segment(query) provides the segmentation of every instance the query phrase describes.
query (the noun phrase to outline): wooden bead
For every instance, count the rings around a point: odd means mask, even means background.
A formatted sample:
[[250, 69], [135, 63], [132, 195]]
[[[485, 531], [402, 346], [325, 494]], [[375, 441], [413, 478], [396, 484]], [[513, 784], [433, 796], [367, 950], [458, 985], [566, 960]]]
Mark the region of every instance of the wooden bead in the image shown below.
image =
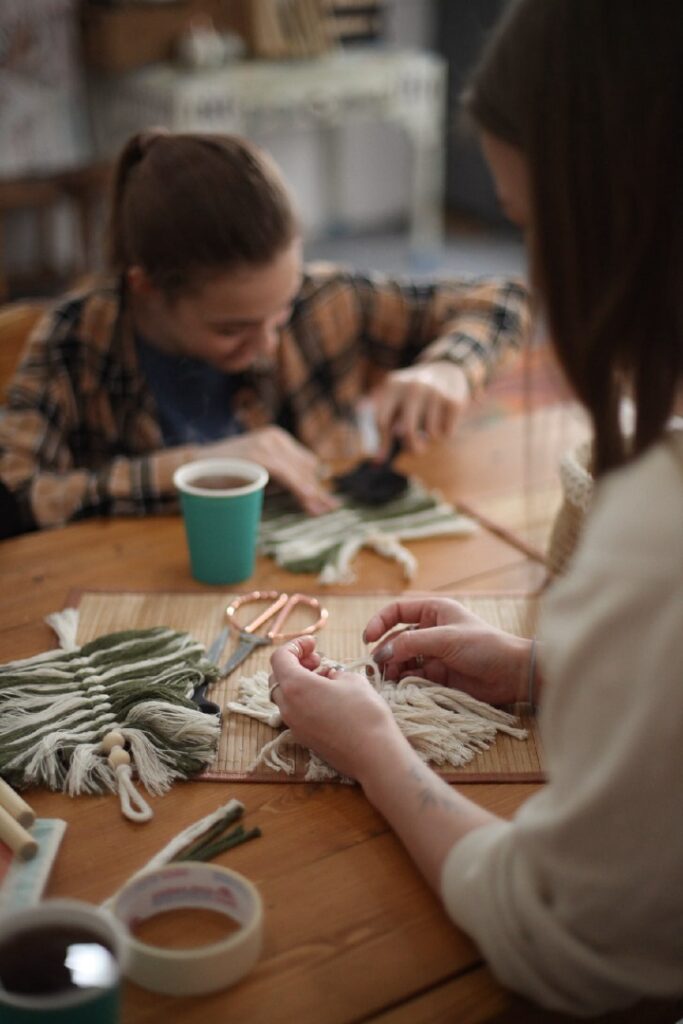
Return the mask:
[[130, 755], [121, 746], [115, 746], [109, 754], [108, 759], [109, 763], [115, 768], [121, 765], [130, 764], [131, 760]]
[[104, 736], [101, 742], [101, 748], [103, 752], [108, 754], [115, 747], [123, 747], [125, 744], [125, 740], [121, 732], [114, 730]]

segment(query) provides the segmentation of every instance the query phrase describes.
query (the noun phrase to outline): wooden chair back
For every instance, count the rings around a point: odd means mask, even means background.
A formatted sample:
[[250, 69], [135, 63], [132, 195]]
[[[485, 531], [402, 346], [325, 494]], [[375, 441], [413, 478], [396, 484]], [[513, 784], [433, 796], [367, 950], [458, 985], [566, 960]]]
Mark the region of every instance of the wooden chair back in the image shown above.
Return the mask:
[[26, 342], [31, 331], [45, 311], [44, 304], [37, 302], [16, 302], [0, 306], [0, 406], [5, 400], [7, 389], [23, 351]]

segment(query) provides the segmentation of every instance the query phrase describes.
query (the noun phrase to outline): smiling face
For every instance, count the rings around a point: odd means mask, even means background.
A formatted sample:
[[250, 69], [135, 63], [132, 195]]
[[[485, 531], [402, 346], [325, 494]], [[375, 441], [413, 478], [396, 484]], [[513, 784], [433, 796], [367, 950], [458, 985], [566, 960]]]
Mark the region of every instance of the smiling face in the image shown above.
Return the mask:
[[259, 361], [272, 359], [277, 349], [281, 329], [289, 320], [293, 302], [301, 286], [302, 266], [302, 248], [300, 240], [296, 239], [270, 262], [258, 267], [244, 266], [211, 277], [199, 288], [170, 299], [150, 283], [142, 268], [132, 267], [127, 275], [132, 295], [133, 318], [136, 328], [148, 341], [169, 353], [198, 359], [225, 373], [240, 373]]

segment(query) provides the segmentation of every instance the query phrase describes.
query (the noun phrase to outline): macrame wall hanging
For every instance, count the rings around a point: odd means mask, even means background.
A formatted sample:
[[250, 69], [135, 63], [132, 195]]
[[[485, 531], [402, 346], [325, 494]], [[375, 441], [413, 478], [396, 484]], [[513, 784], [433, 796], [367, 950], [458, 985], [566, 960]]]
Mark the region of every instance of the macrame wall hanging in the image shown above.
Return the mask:
[[288, 571], [295, 573], [317, 573], [319, 582], [324, 585], [353, 582], [352, 560], [361, 548], [366, 547], [389, 559], [395, 560], [402, 566], [405, 579], [411, 580], [417, 569], [417, 558], [402, 545], [400, 541], [439, 536], [469, 536], [477, 529], [476, 524], [435, 493], [429, 491], [412, 479], [405, 493], [396, 499], [380, 506], [372, 506], [345, 499], [341, 508], [313, 518], [300, 511], [287, 496], [270, 497], [264, 508], [260, 534], [260, 549]]
[[118, 792], [123, 813], [132, 820], [145, 821], [153, 815], [150, 807], [132, 783], [133, 770], [148, 793], [162, 795], [176, 779], [190, 778], [212, 761], [221, 731], [218, 717], [201, 713], [190, 699], [196, 686], [216, 677], [218, 668], [206, 659], [204, 647], [186, 633], [163, 627], [108, 634], [80, 647], [75, 644], [77, 612], [71, 609], [46, 619], [59, 636], [62, 648], [0, 667], [0, 775], [17, 788], [39, 785], [71, 794]]
[[[425, 763], [438, 767], [459, 767], [467, 763], [479, 752], [490, 748], [500, 731], [521, 741], [527, 738], [527, 730], [519, 728], [514, 715], [485, 703], [461, 691], [435, 684], [417, 675], [406, 677], [398, 682], [384, 680], [376, 664], [370, 658], [363, 658], [344, 667], [348, 671], [359, 671], [368, 675], [370, 682], [387, 702], [400, 729]], [[277, 772], [292, 774], [296, 769], [292, 753], [295, 743], [291, 729], [280, 730], [283, 724], [278, 707], [270, 698], [268, 673], [261, 671], [250, 677], [244, 676], [239, 682], [238, 699], [226, 705], [231, 712], [251, 717], [279, 731], [261, 750], [251, 769], [264, 765]], [[340, 778], [337, 772], [310, 750], [305, 781], [323, 781]], [[331, 664], [324, 659], [319, 671], [325, 671]]]

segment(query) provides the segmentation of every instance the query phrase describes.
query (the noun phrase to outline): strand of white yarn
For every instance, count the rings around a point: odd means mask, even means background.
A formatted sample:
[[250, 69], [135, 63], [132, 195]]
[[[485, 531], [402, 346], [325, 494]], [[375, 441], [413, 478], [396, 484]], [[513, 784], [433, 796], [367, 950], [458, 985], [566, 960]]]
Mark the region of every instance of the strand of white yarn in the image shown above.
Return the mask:
[[54, 631], [59, 641], [61, 648], [68, 652], [76, 650], [79, 646], [76, 639], [79, 619], [79, 613], [77, 608], [70, 607], [47, 615], [44, 620]]
[[102, 740], [100, 746], [102, 753], [106, 754], [108, 762], [116, 774], [118, 786], [118, 792], [122, 814], [130, 820], [139, 823], [145, 822], [153, 818], [153, 811], [149, 805], [133, 784], [130, 754], [124, 748], [125, 739], [120, 732], [113, 730], [105, 735]]

